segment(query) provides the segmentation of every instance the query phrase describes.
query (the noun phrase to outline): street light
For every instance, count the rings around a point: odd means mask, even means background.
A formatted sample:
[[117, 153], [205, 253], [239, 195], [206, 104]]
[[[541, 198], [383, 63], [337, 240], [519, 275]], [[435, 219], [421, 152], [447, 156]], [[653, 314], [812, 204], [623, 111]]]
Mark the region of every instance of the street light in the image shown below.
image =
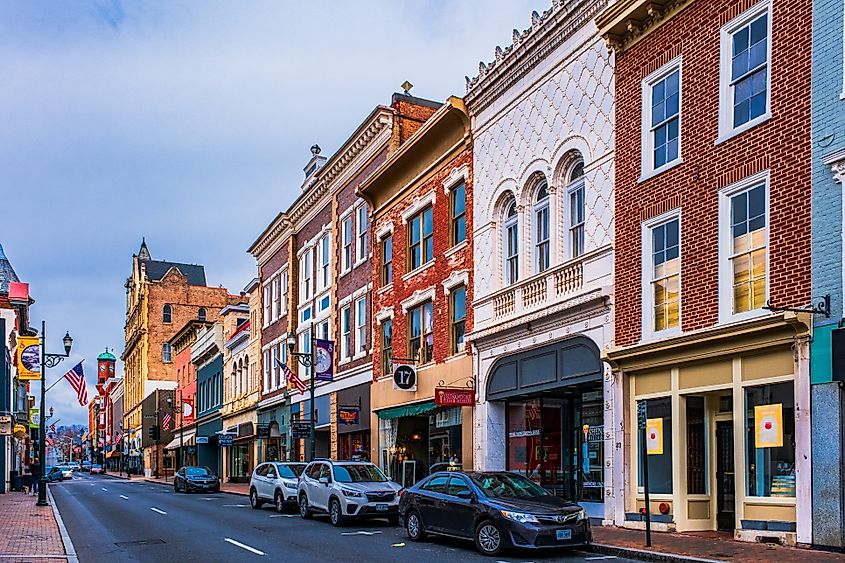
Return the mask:
[[38, 499], [36, 505], [41, 506], [47, 506], [46, 485], [46, 456], [45, 452], [46, 430], [46, 369], [56, 366], [69, 356], [73, 341], [68, 331], [63, 339], [65, 354], [47, 354], [46, 349], [46, 322], [42, 320], [41, 339], [41, 373], [39, 443], [38, 456], [40, 469]]
[[[313, 368], [316, 364], [316, 344], [313, 332], [314, 328], [312, 324], [311, 343], [310, 352], [296, 352], [296, 335], [292, 330], [287, 337], [287, 344], [289, 355], [297, 359], [301, 365], [307, 368]], [[313, 461], [316, 456], [315, 441], [315, 374], [312, 369], [310, 376], [310, 454], [309, 461]]]
[[179, 458], [179, 470], [183, 466], [184, 450], [184, 446], [183, 439], [184, 433], [182, 413], [182, 391], [180, 388], [179, 393], [179, 406], [173, 406], [173, 397], [170, 395], [167, 396], [166, 401], [168, 405], [174, 412], [180, 414], [179, 423], [179, 442], [180, 444], [179, 449], [180, 453]]

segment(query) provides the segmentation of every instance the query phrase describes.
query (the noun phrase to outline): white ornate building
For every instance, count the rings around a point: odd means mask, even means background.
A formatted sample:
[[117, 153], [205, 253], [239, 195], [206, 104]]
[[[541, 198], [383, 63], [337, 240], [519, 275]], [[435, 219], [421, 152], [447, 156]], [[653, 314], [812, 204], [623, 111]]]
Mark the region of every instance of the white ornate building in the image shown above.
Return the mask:
[[480, 65], [480, 76], [468, 81], [466, 102], [473, 121], [475, 174], [474, 223], [475, 263], [475, 327], [472, 333], [478, 401], [475, 420], [474, 455], [476, 468], [517, 470], [559, 494], [581, 501], [592, 517], [622, 523], [622, 472], [613, 467], [613, 451], [624, 443], [621, 419], [614, 414], [613, 403], [621, 404], [621, 392], [601, 359], [601, 350], [612, 342], [613, 181], [613, 63], [593, 21], [608, 1], [557, 1], [543, 14], [533, 13], [531, 27], [523, 32], [514, 31], [514, 44], [506, 49], [496, 48], [494, 62]]

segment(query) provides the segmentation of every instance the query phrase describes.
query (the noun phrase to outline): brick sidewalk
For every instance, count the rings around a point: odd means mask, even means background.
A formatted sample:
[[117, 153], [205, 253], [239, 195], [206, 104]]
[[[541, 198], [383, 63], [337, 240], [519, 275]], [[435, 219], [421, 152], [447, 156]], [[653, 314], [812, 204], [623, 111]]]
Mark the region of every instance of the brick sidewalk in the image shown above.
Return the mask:
[[18, 492], [11, 492], [0, 495], [0, 514], [4, 515], [0, 528], [0, 559], [3, 563], [12, 562], [23, 562], [56, 563], [68, 561], [58, 525], [51, 506], [36, 506], [37, 497]]
[[[814, 550], [735, 541], [712, 532], [696, 533], [652, 533], [652, 547], [645, 548], [645, 533], [641, 531], [595, 526], [593, 530], [593, 539], [598, 551], [602, 551], [601, 546], [638, 550], [645, 550], [662, 554], [678, 555], [709, 560], [726, 561], [737, 563], [758, 563], [764, 561], [777, 561], [778, 563], [837, 562], [841, 563], [845, 561], [845, 554], [825, 552]], [[628, 557], [638, 557], [630, 553]]]

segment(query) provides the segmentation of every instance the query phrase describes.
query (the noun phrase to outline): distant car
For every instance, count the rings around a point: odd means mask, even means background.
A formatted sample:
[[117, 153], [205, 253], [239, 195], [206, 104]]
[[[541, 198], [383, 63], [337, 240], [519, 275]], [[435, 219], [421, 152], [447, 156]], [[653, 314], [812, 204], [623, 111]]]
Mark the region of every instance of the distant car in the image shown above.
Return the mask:
[[91, 462], [86, 461], [81, 463], [81, 470], [84, 472], [89, 472], [92, 466]]
[[174, 480], [174, 492], [178, 493], [180, 490], [186, 493], [197, 491], [220, 492], [220, 482], [218, 478], [208, 467], [187, 466], [181, 468], [176, 474]]
[[282, 512], [289, 506], [298, 506], [297, 495], [298, 480], [307, 464], [291, 462], [267, 462], [256, 467], [250, 478], [250, 501], [252, 508], [259, 509], [266, 502], [273, 502], [277, 511]]
[[45, 477], [48, 482], [58, 482], [62, 481], [62, 469], [58, 466], [47, 466], [45, 469]]
[[90, 473], [93, 474], [104, 474], [105, 470], [102, 465], [98, 464], [92, 464], [90, 468]]
[[80, 471], [81, 469], [81, 463], [79, 462], [71, 462], [70, 466], [74, 472]]
[[429, 473], [430, 474], [441, 471], [462, 471], [463, 467], [461, 463], [445, 462], [439, 462], [430, 466]]
[[323, 460], [315, 460], [308, 464], [299, 480], [298, 493], [300, 516], [304, 519], [309, 519], [315, 511], [328, 513], [333, 526], [342, 526], [347, 519], [360, 517], [371, 518], [385, 518], [392, 524], [397, 524], [399, 520], [398, 509], [398, 494], [401, 489], [400, 485], [389, 480], [376, 465], [368, 462], [358, 462]]
[[428, 533], [474, 540], [478, 550], [486, 556], [496, 556], [505, 548], [556, 548], [586, 545], [592, 541], [589, 519], [585, 510], [575, 503], [553, 495], [532, 481], [518, 474], [505, 472], [437, 472], [402, 492], [399, 510], [409, 538], [413, 541], [422, 541]]
[[62, 466], [57, 466], [61, 469], [62, 473], [62, 478], [65, 479], [72, 479], [73, 477], [73, 470], [71, 466], [65, 465], [60, 465]]

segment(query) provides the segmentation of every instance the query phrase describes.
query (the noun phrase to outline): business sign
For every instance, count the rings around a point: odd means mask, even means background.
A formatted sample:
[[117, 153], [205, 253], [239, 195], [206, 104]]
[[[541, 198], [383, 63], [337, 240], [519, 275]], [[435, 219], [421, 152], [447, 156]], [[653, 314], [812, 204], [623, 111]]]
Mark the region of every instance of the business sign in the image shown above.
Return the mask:
[[183, 398], [182, 401], [182, 413], [181, 413], [183, 425], [188, 424], [192, 424], [195, 419], [195, 415], [193, 398]]
[[270, 425], [265, 423], [258, 423], [256, 429], [256, 437], [259, 439], [270, 439]]
[[646, 437], [647, 455], [663, 455], [663, 418], [652, 418], [647, 420], [646, 429]]
[[393, 386], [395, 390], [410, 391], [416, 391], [417, 381], [417, 376], [415, 368], [413, 365], [401, 364], [394, 365], [393, 378]]
[[329, 340], [316, 339], [316, 380], [323, 381], [333, 381], [333, 364], [334, 342]]
[[40, 379], [40, 352], [39, 337], [18, 337], [17, 354], [17, 376], [19, 380], [35, 380]]
[[462, 389], [440, 388], [435, 388], [435, 404], [439, 406], [473, 406], [475, 401], [475, 393], [474, 389]]
[[338, 407], [338, 424], [343, 425], [356, 425], [360, 424], [360, 407], [354, 406], [349, 407]]
[[0, 418], [0, 436], [12, 436], [12, 416], [2, 415]]
[[218, 442], [221, 447], [230, 447], [233, 445], [233, 441], [236, 434], [230, 433], [219, 433], [218, 436]]
[[290, 422], [290, 433], [292, 438], [297, 439], [301, 439], [310, 438], [310, 422], [296, 421], [298, 422]]
[[783, 430], [782, 403], [777, 404], [761, 405], [754, 407], [755, 421], [755, 442], [756, 448], [783, 447]]
[[207, 436], [196, 436], [196, 444], [208, 444], [209, 442], [209, 437]]

